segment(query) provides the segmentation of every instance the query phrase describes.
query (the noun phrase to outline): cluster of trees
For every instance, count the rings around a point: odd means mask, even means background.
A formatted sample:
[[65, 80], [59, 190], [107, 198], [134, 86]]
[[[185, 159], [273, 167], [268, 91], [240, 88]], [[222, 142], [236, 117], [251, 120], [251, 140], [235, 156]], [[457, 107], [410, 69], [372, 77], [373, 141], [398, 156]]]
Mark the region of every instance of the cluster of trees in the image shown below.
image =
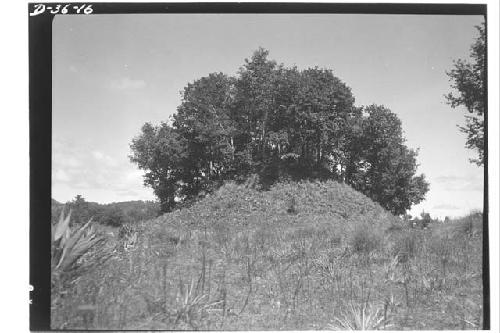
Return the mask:
[[144, 124], [141, 133], [132, 140], [130, 159], [145, 171], [144, 183], [153, 189], [160, 202], [162, 211], [171, 211], [178, 202], [192, 199], [211, 190], [226, 180], [244, 180], [251, 175], [258, 175], [263, 189], [278, 181], [309, 179], [334, 179], [347, 183], [370, 197], [395, 214], [402, 214], [413, 205], [423, 200], [429, 186], [423, 175], [416, 175], [416, 152], [405, 145], [401, 122], [395, 113], [382, 106], [357, 107], [350, 88], [327, 69], [311, 68], [303, 70], [285, 66], [268, 59], [268, 51], [260, 48], [245, 63], [234, 77], [219, 73], [213, 73], [188, 84], [183, 91], [181, 104], [169, 123], [165, 122], [158, 125]]
[[104, 204], [86, 201], [83, 196], [78, 195], [72, 200], [63, 205], [52, 198], [52, 224], [57, 223], [62, 210], [66, 208], [66, 215], [71, 208], [71, 223], [75, 225], [81, 225], [89, 221], [90, 218], [99, 223], [106, 225], [117, 227], [127, 223], [133, 223], [142, 220], [148, 220], [157, 217], [160, 211], [157, 203], [149, 201], [133, 201]]
[[406, 214], [402, 217], [408, 224], [411, 228], [418, 228], [422, 229], [427, 228], [430, 224], [434, 223], [438, 223], [442, 221], [436, 218], [432, 218], [428, 212], [422, 211], [420, 215], [421, 216], [416, 216], [412, 217], [410, 214]]
[[469, 113], [466, 117], [466, 125], [460, 127], [461, 131], [467, 134], [466, 147], [477, 151], [478, 158], [470, 160], [480, 166], [484, 165], [485, 161], [484, 148], [484, 120], [486, 88], [486, 32], [484, 21], [481, 25], [476, 27], [478, 31], [479, 35], [471, 47], [470, 54], [470, 60], [458, 59], [454, 64], [454, 68], [447, 73], [454, 89], [459, 93], [457, 94], [449, 93], [446, 97], [449, 104], [454, 108], [461, 106], [465, 107]]

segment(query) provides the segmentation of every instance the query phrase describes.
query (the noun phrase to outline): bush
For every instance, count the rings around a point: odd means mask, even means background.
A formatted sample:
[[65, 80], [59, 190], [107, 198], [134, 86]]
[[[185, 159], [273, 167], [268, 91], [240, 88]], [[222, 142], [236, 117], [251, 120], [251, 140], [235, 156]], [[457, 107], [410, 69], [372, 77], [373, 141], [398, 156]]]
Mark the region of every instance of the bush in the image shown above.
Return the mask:
[[418, 253], [422, 241], [418, 235], [417, 236], [417, 231], [411, 230], [407, 230], [401, 232], [396, 239], [392, 247], [391, 252], [392, 256], [397, 257], [399, 262], [405, 262], [412, 258], [416, 257]]
[[287, 213], [292, 214], [297, 214], [298, 212], [297, 207], [297, 203], [295, 197], [291, 197], [289, 201], [288, 207], [287, 209]]
[[122, 210], [117, 207], [109, 206], [110, 207], [105, 207], [99, 218], [100, 222], [103, 224], [115, 227], [118, 227], [122, 225], [127, 222], [128, 222], [126, 217]]
[[417, 227], [421, 229], [426, 229], [430, 224], [435, 223], [440, 221], [437, 219], [433, 219], [430, 215], [429, 213], [423, 212], [422, 212], [420, 216], [420, 218], [416, 217], [408, 221], [409, 226], [413, 228]]
[[379, 247], [381, 242], [381, 238], [379, 234], [373, 232], [371, 228], [365, 225], [361, 225], [356, 227], [353, 233], [351, 241], [351, 245], [352, 249], [356, 252], [363, 253], [369, 253], [375, 250]]
[[481, 212], [474, 212], [456, 221], [456, 232], [467, 237], [468, 238], [472, 238], [482, 230], [482, 222], [483, 217]]
[[429, 213], [422, 212], [421, 217], [420, 224], [422, 229], [425, 228], [433, 221]]

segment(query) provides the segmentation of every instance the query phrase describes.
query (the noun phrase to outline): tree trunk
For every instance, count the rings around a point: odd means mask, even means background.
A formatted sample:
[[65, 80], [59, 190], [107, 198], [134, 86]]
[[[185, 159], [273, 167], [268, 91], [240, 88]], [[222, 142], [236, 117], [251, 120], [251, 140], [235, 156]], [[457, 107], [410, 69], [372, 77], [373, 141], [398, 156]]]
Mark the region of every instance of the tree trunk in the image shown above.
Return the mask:
[[231, 158], [232, 158], [231, 160], [233, 163], [234, 159], [235, 150], [234, 145], [234, 140], [232, 136], [230, 136], [230, 140], [231, 154]]
[[265, 141], [267, 121], [268, 115], [268, 111], [266, 107], [264, 114], [264, 118], [262, 123], [262, 127], [261, 142], [262, 146], [261, 151], [262, 149], [262, 155], [264, 159], [265, 157], [265, 153], [266, 143]]

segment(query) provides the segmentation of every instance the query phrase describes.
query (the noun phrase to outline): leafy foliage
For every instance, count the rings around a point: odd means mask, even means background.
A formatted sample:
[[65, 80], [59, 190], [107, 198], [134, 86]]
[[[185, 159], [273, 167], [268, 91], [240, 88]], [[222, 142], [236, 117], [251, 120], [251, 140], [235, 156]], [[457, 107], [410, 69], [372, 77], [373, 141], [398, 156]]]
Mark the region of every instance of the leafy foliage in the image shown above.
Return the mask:
[[228, 180], [245, 181], [251, 175], [258, 175], [260, 189], [269, 189], [274, 183], [285, 180], [334, 179], [351, 185], [380, 203], [393, 213], [400, 214], [423, 199], [428, 187], [423, 175], [416, 176], [416, 152], [405, 146], [400, 119], [383, 106], [355, 107], [351, 89], [328, 69], [312, 68], [299, 70], [295, 67], [288, 68], [268, 58], [269, 51], [259, 48], [242, 66], [235, 77], [216, 72], [188, 84], [182, 92], [182, 101], [170, 124], [162, 123], [156, 126], [146, 123], [139, 135], [132, 140], [130, 160], [146, 171], [144, 183], [153, 189], [161, 204], [162, 211], [170, 211], [180, 202], [189, 202], [212, 191]]
[[461, 131], [467, 134], [466, 147], [478, 151], [478, 158], [470, 161], [480, 165], [484, 165], [484, 129], [485, 89], [486, 69], [485, 65], [486, 57], [486, 39], [485, 22], [476, 27], [479, 33], [479, 35], [471, 47], [470, 52], [471, 61], [461, 59], [454, 61], [454, 68], [447, 73], [452, 83], [451, 87], [459, 92], [458, 96], [451, 93], [445, 96], [448, 102], [453, 108], [460, 106], [464, 106], [471, 115], [466, 115], [466, 126], [460, 127]]
[[144, 184], [152, 187], [156, 196], [158, 197], [162, 211], [166, 211], [172, 208], [175, 204], [175, 197], [178, 189], [187, 177], [193, 178], [195, 176], [190, 174], [190, 165], [187, 153], [187, 141], [180, 136], [173, 128], [166, 123], [162, 123], [158, 126], [154, 126], [147, 122], [142, 128], [141, 135], [133, 140], [131, 147], [133, 153], [130, 157], [131, 161], [137, 163], [140, 168], [147, 171], [144, 177]]
[[416, 176], [417, 165], [416, 160], [417, 152], [406, 147], [403, 136], [401, 122], [397, 116], [388, 109], [382, 106], [372, 105], [363, 109], [367, 116], [361, 119], [361, 129], [349, 151], [350, 155], [349, 166], [346, 173], [346, 181], [355, 188], [381, 204], [385, 208], [397, 215], [401, 215], [414, 204], [422, 201], [429, 187], [423, 175]]

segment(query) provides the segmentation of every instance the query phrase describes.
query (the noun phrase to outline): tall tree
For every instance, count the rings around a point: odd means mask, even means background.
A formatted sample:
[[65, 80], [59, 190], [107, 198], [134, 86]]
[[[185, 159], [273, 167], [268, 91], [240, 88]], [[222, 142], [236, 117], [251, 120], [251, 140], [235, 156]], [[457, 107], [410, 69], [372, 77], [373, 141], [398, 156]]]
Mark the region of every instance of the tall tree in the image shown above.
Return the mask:
[[245, 154], [250, 157], [249, 164], [250, 169], [254, 171], [262, 169], [263, 164], [258, 162], [268, 159], [269, 154], [268, 149], [268, 131], [271, 114], [275, 109], [275, 98], [276, 62], [268, 59], [269, 51], [261, 48], [255, 51], [250, 59], [245, 59], [245, 64], [240, 68], [236, 82], [236, 88], [234, 102], [234, 119], [240, 128], [238, 142], [244, 146]]
[[364, 109], [366, 116], [362, 121], [362, 131], [358, 143], [361, 149], [358, 153], [358, 168], [352, 172], [350, 181], [354, 188], [362, 192], [396, 215], [403, 215], [413, 204], [417, 204], [423, 200], [429, 188], [429, 184], [425, 180], [424, 175], [416, 175], [417, 167], [416, 158], [417, 152], [406, 147], [400, 119], [392, 112], [383, 106], [371, 105]]
[[296, 128], [300, 129], [302, 149], [302, 159], [306, 162], [306, 166], [313, 170], [318, 177], [324, 176], [341, 179], [344, 172], [346, 161], [345, 147], [347, 134], [350, 130], [348, 125], [351, 117], [355, 115], [354, 100], [350, 88], [334, 75], [331, 70], [312, 68], [302, 71], [301, 84], [297, 98]]
[[173, 126], [179, 135], [187, 141], [187, 153], [195, 168], [194, 172], [210, 181], [229, 177], [229, 173], [234, 173], [234, 164], [235, 152], [234, 137], [236, 133], [236, 129], [230, 115], [230, 109], [232, 102], [233, 80], [222, 73], [213, 73], [191, 83], [184, 89], [182, 102], [173, 118]]
[[485, 69], [486, 57], [486, 39], [485, 22], [476, 27], [479, 33], [470, 50], [470, 60], [459, 59], [454, 62], [454, 68], [447, 73], [452, 83], [451, 87], [459, 92], [457, 96], [450, 92], [446, 97], [448, 103], [454, 108], [460, 106], [464, 106], [470, 115], [466, 115], [466, 125], [459, 127], [461, 131], [467, 134], [466, 147], [477, 151], [479, 157], [470, 161], [480, 165], [484, 165], [484, 120], [485, 98], [485, 85], [486, 73]]
[[144, 178], [144, 184], [151, 187], [160, 202], [161, 210], [165, 212], [171, 210], [175, 205], [177, 200], [184, 195], [183, 191], [183, 187], [191, 188], [193, 185], [192, 164], [187, 157], [187, 142], [170, 126], [166, 123], [162, 123], [158, 126], [154, 126], [149, 123], [145, 123], [141, 130], [141, 134], [133, 139], [130, 146], [132, 153], [129, 157], [131, 161], [137, 164], [139, 168], [146, 171]]

